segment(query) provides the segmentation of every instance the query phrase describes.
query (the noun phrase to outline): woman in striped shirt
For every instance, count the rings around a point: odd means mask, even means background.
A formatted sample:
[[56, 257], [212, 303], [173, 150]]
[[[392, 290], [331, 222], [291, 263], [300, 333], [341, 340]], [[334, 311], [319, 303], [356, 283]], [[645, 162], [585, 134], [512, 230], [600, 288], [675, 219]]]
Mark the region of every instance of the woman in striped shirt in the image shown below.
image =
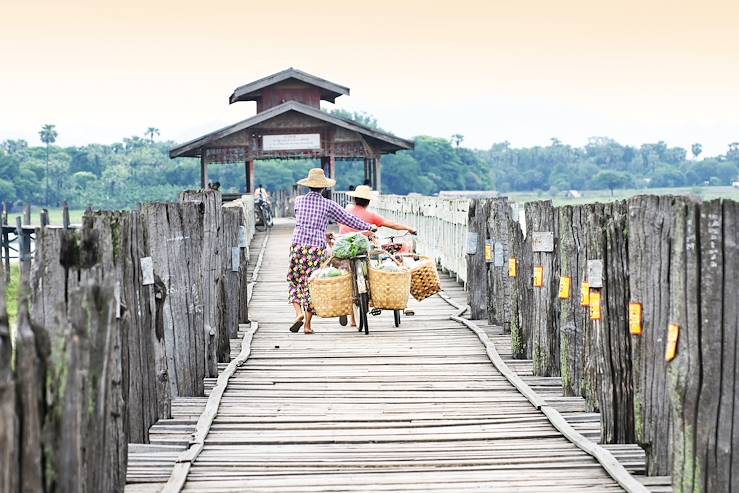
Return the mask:
[[289, 268], [287, 279], [289, 283], [289, 302], [293, 305], [296, 315], [296, 320], [289, 329], [296, 333], [304, 323], [304, 334], [312, 334], [311, 320], [314, 312], [311, 303], [308, 288], [308, 280], [313, 271], [320, 267], [326, 256], [326, 238], [329, 221], [333, 220], [337, 223], [346, 225], [354, 229], [376, 231], [376, 227], [349, 213], [334, 202], [322, 196], [322, 191], [335, 185], [335, 180], [327, 178], [321, 168], [314, 168], [309, 171], [308, 177], [299, 181], [298, 184], [309, 188], [310, 192], [297, 198], [294, 207], [296, 223], [291, 242]]

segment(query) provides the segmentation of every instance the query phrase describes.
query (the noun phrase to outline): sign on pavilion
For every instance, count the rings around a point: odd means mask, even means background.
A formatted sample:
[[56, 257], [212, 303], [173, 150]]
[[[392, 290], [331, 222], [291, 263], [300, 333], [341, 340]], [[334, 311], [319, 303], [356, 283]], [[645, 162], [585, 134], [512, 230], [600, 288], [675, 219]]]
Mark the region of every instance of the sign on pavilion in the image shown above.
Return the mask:
[[246, 190], [251, 193], [254, 188], [254, 161], [261, 159], [319, 159], [327, 175], [336, 178], [336, 160], [364, 160], [364, 176], [375, 190], [381, 189], [381, 155], [413, 148], [413, 142], [328, 113], [320, 109], [320, 101], [335, 102], [336, 98], [348, 94], [350, 89], [292, 68], [280, 72], [237, 88], [230, 97], [230, 103], [242, 101], [256, 101], [257, 115], [233, 125], [220, 129], [171, 149], [169, 157], [198, 157], [201, 161], [201, 186], [205, 187], [208, 181], [208, 165], [216, 163], [245, 163]]

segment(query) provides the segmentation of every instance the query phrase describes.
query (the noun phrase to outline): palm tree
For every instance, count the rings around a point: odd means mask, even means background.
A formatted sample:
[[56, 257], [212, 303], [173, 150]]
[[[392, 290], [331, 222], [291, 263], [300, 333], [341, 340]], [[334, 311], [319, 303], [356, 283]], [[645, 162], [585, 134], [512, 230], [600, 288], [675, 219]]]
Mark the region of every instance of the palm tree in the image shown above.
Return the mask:
[[149, 137], [151, 143], [155, 142], [154, 141], [154, 135], [159, 136], [160, 132], [158, 128], [152, 127], [148, 127], [148, 128], [145, 133], [145, 135]]
[[451, 141], [458, 149], [465, 137], [461, 134], [453, 134], [451, 137]]
[[55, 129], [55, 125], [51, 124], [45, 124], [39, 133], [40, 139], [46, 146], [46, 167], [45, 205], [49, 206], [49, 146], [55, 142], [58, 135], [57, 131]]
[[697, 160], [698, 156], [702, 153], [702, 145], [699, 143], [693, 143], [691, 147], [691, 151], [695, 160], [696, 158]]

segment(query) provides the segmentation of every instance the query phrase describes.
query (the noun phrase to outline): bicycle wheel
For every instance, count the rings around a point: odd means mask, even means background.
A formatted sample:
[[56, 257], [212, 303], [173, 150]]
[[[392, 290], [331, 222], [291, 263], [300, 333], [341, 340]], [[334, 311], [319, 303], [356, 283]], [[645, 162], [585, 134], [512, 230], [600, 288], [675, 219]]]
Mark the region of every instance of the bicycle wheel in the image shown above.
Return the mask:
[[400, 317], [401, 313], [400, 310], [394, 310], [394, 321], [395, 327], [399, 327], [401, 323], [401, 319]]
[[359, 303], [360, 327], [359, 326], [360, 333], [363, 329], [366, 336], [369, 333], [368, 324], [369, 300], [368, 293], [361, 293], [359, 296]]

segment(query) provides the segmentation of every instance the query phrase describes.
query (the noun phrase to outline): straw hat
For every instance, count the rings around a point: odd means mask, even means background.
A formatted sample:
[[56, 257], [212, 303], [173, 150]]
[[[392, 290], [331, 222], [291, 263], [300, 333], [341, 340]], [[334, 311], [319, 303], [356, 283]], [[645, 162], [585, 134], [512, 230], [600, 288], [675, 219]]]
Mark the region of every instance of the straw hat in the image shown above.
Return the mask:
[[346, 193], [347, 195], [353, 197], [368, 200], [372, 200], [376, 198], [375, 194], [369, 186], [365, 185], [358, 185], [354, 191]]
[[332, 187], [336, 184], [336, 180], [332, 179], [326, 177], [323, 169], [319, 168], [313, 168], [309, 170], [308, 177], [298, 181], [296, 184], [311, 188], [328, 188]]

